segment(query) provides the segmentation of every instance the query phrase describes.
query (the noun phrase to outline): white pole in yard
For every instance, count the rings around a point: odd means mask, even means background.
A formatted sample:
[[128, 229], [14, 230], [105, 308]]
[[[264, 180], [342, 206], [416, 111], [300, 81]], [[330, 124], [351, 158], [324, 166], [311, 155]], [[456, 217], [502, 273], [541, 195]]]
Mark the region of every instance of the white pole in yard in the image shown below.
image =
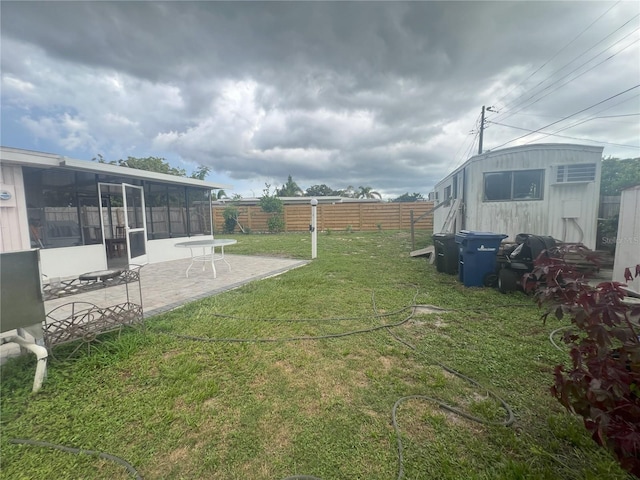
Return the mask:
[[316, 227], [317, 221], [317, 206], [318, 202], [316, 198], [312, 198], [310, 202], [311, 204], [312, 210], [311, 223], [309, 227], [311, 233], [312, 243], [312, 259], [315, 259], [317, 256], [317, 231]]

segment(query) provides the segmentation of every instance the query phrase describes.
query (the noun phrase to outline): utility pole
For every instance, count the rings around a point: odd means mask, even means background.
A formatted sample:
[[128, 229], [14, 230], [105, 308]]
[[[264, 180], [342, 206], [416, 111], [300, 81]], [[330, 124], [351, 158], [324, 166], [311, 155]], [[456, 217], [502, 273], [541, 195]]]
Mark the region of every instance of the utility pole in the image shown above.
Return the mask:
[[485, 107], [483, 104], [481, 114], [481, 119], [479, 133], [479, 141], [478, 154], [482, 154], [483, 144], [483, 137], [485, 118]]
[[498, 113], [497, 111], [493, 109], [495, 107], [491, 106], [490, 106], [485, 109], [485, 106], [482, 106], [481, 117], [480, 127], [479, 132], [479, 141], [478, 154], [481, 154], [483, 149], [483, 136], [485, 124], [485, 111], [488, 112]]

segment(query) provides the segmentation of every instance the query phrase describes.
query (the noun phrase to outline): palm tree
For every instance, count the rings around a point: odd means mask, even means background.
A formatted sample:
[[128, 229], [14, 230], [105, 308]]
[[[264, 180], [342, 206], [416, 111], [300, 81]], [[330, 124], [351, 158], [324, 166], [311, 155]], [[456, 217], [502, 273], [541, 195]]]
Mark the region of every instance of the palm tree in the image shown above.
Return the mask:
[[381, 199], [381, 195], [379, 192], [375, 191], [372, 190], [372, 187], [367, 186], [367, 187], [360, 186], [359, 188], [360, 190], [357, 195], [357, 198], [364, 198], [369, 199], [376, 198]]
[[277, 190], [277, 196], [288, 197], [301, 196], [305, 193], [303, 191], [292, 178], [289, 174], [286, 184], [282, 186], [282, 188]]

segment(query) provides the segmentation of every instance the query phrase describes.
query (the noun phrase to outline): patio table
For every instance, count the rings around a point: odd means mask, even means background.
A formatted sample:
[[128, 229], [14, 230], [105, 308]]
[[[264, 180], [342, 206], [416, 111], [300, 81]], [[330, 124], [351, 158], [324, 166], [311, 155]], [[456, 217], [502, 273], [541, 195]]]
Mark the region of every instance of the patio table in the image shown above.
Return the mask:
[[[203, 262], [203, 272], [205, 269], [206, 263], [210, 262], [212, 267], [213, 277], [216, 278], [217, 274], [214, 261], [221, 260], [226, 263], [231, 272], [231, 267], [224, 257], [224, 247], [230, 245], [236, 244], [238, 240], [232, 239], [209, 239], [207, 240], [199, 240], [176, 243], [174, 247], [183, 248], [189, 248], [191, 255], [191, 262], [186, 271], [186, 277], [188, 278], [189, 271], [195, 262]], [[216, 247], [220, 247], [220, 254], [217, 256], [215, 251]], [[202, 249], [202, 254], [198, 253], [199, 249]]]

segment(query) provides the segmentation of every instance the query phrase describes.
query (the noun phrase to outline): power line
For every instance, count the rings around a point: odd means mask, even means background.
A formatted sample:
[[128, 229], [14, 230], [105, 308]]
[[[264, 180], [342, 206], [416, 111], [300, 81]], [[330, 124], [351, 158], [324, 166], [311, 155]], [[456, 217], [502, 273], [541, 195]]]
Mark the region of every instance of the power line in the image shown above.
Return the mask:
[[[611, 10], [621, 2], [619, 1], [609, 8], [584, 29], [569, 42], [554, 54], [550, 59], [545, 62], [526, 78], [519, 83], [508, 92], [499, 99], [496, 103], [500, 103], [505, 98], [515, 89], [531, 78], [562, 52], [573, 43], [596, 23], [602, 18]], [[505, 105], [505, 109], [506, 107], [509, 105]]]
[[[611, 55], [605, 59], [589, 68], [566, 82], [530, 103], [522, 106], [514, 112], [505, 113], [500, 119], [503, 120], [519, 112], [525, 108], [530, 107], [557, 90], [572, 82], [616, 56], [639, 41], [640, 39], [635, 39], [634, 41], [627, 45], [617, 52]], [[575, 72], [587, 64], [606, 51], [606, 49], [577, 67], [575, 69], [548, 85], [543, 89], [527, 98], [523, 103], [535, 97]], [[616, 43], [618, 43], [639, 30], [637, 29], [632, 32]]]
[[[532, 117], [545, 118], [551, 118], [558, 119], [558, 115], [548, 115], [532, 113], [517, 113], [513, 115], [519, 115]], [[600, 116], [597, 118], [611, 118], [616, 117], [635, 116], [640, 114], [621, 114], [619, 115]], [[637, 98], [640, 94], [639, 94], [630, 98]], [[624, 102], [618, 102], [623, 103], [629, 101], [627, 98]], [[608, 107], [604, 110], [612, 108], [613, 107]], [[487, 122], [492, 123], [488, 119]], [[486, 127], [489, 128], [489, 126]]]
[[471, 156], [471, 153], [474, 149], [477, 140], [479, 136], [479, 132], [480, 131], [476, 132], [472, 142], [468, 149], [467, 149], [466, 153], [463, 158], [462, 158], [460, 163], [462, 163], [468, 158]]
[[[554, 133], [543, 132], [539, 130], [535, 131], [528, 129], [511, 125], [501, 123], [497, 122], [489, 122], [497, 125], [515, 129], [529, 132], [534, 133], [541, 133], [547, 136], [553, 136], [570, 139], [583, 141], [587, 141], [602, 144], [627, 148], [640, 149], [640, 146], [621, 144], [614, 143], [596, 140], [576, 137], [563, 135], [559, 135]], [[527, 142], [527, 144], [531, 143], [539, 140], [532, 140], [531, 142]]]
[[[639, 14], [633, 17], [624, 23], [619, 27], [615, 30], [597, 42], [572, 60], [571, 61], [549, 75], [535, 86], [528, 91], [534, 90], [541, 85], [551, 78], [556, 74], [564, 69], [580, 58], [610, 37], [622, 29], [627, 25], [640, 16]], [[507, 108], [528, 92], [526, 90], [512, 101], [505, 105], [504, 108]], [[601, 52], [596, 57], [601, 54], [609, 48], [619, 42], [619, 40], [612, 45], [606, 48]], [[519, 105], [515, 105], [516, 108]]]
[[[601, 117], [596, 117], [597, 114], [615, 107], [621, 104], [629, 101], [640, 96], [640, 94], [637, 94], [631, 97], [615, 103], [614, 104], [598, 110], [594, 112], [594, 116], [581, 121], [576, 122], [553, 132], [554, 135], [558, 133], [574, 127], [591, 120], [595, 118], [603, 118]], [[545, 136], [540, 138], [545, 138], [546, 134]], [[608, 117], [613, 117], [612, 115]]]
[[[454, 170], [467, 158], [469, 153], [475, 144], [475, 140], [478, 135], [478, 130], [471, 130], [468, 135], [466, 140], [460, 144], [454, 156], [454, 161], [456, 161], [456, 166], [455, 164]], [[464, 147], [470, 136], [475, 133], [475, 136], [472, 138], [470, 148], [469, 146], [465, 151], [468, 153], [464, 154], [458, 161], [458, 154]], [[480, 118], [479, 114], [474, 123], [476, 126]]]
[[570, 125], [556, 131], [548, 135], [554, 135], [558, 133], [583, 124], [593, 120], [605, 118], [614, 118], [626, 116], [636, 116], [640, 115], [640, 114], [628, 114], [630, 115], [608, 116], [597, 116], [589, 118], [583, 120]]
[[601, 104], [626, 93], [639, 87], [640, 87], [640, 84], [638, 84], [628, 89], [611, 96], [603, 100], [556, 121], [542, 127], [536, 130], [499, 145], [498, 147], [494, 147], [494, 149], [500, 148], [504, 146], [514, 142], [520, 139], [539, 132], [543, 129], [547, 128], [579, 114]]
[[[474, 148], [479, 133], [480, 132], [476, 131], [469, 132], [469, 136], [474, 135], [471, 139], [471, 143], [465, 150], [465, 152], [456, 163], [454, 167], [451, 171], [457, 169], [470, 155], [470, 153]], [[459, 147], [458, 152], [465, 145], [466, 141]], [[454, 158], [457, 158], [457, 152], [456, 155]]]
[[632, 114], [627, 114], [615, 115], [599, 116], [594, 118], [616, 118], [621, 117], [636, 116], [640, 116], [640, 113], [634, 113]]

